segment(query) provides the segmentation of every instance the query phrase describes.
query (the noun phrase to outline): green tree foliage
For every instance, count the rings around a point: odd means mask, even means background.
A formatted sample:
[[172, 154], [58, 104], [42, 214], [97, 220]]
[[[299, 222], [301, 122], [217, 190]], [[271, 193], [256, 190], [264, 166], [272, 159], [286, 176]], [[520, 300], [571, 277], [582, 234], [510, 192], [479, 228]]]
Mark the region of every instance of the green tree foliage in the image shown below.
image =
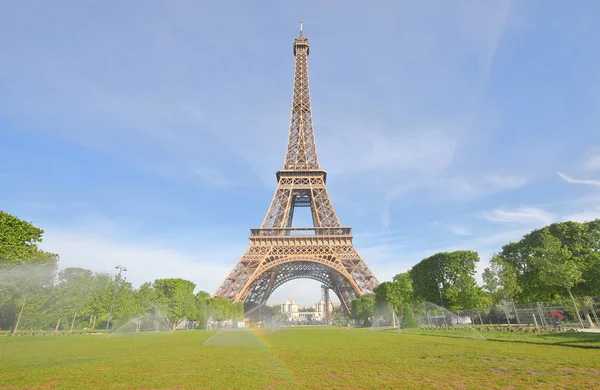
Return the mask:
[[410, 305], [414, 298], [413, 293], [412, 281], [409, 273], [402, 273], [394, 276], [393, 281], [382, 283], [374, 289], [376, 304], [379, 309], [389, 306], [402, 321], [406, 305]]
[[76, 319], [89, 310], [93, 298], [94, 286], [94, 275], [92, 271], [80, 268], [67, 268], [59, 272], [58, 277], [58, 283], [53, 290], [56, 297], [56, 303], [55, 312], [61, 313], [60, 317], [67, 316], [71, 319], [70, 326], [70, 330], [72, 330]]
[[596, 296], [600, 296], [600, 219], [585, 223], [585, 249], [575, 255], [579, 258], [582, 258], [582, 265], [581, 269], [584, 276], [582, 282], [575, 286], [573, 290], [575, 294], [581, 296], [585, 295]]
[[[276, 306], [271, 306], [263, 305], [263, 306], [260, 310], [260, 315], [264, 318], [273, 318], [278, 317], [281, 313], [280, 307]], [[314, 308], [303, 308], [298, 310], [300, 311], [298, 312], [309, 312], [314, 310]]]
[[57, 255], [45, 252], [39, 249], [37, 245], [42, 241], [43, 230], [36, 227], [31, 224], [0, 210], [0, 266], [5, 268], [10, 265], [14, 265], [33, 262], [39, 264], [50, 264], [55, 266], [58, 259]]
[[79, 268], [67, 268], [56, 274], [58, 256], [41, 250], [37, 246], [42, 240], [43, 230], [0, 210], [0, 329], [12, 328], [14, 334], [21, 323], [37, 329], [71, 330], [82, 323], [91, 329], [106, 325], [113, 295], [116, 291], [111, 321], [116, 327], [158, 308], [163, 316], [167, 317], [172, 329], [183, 319], [197, 320], [203, 327], [210, 315], [217, 320], [242, 319], [244, 314], [242, 303], [233, 303], [224, 299], [212, 298], [205, 292], [193, 293], [196, 284], [182, 279], [160, 279], [142, 285], [136, 289], [123, 278], [94, 272]]
[[472, 251], [462, 250], [460, 251], [438, 253], [421, 261], [411, 269], [410, 274], [412, 280], [415, 298], [425, 301], [438, 304], [453, 310], [460, 310], [479, 306], [482, 293], [474, 277], [476, 270], [476, 264], [479, 260], [478, 254]]
[[1, 323], [3, 328], [12, 327], [12, 334], [17, 333], [23, 315], [29, 315], [33, 317], [40, 318], [42, 314], [40, 310], [45, 304], [51, 291], [55, 268], [54, 263], [42, 263], [28, 262], [15, 267], [12, 265], [0, 272], [0, 311]]
[[180, 321], [186, 318], [193, 318], [198, 316], [195, 296], [193, 294], [196, 285], [193, 282], [177, 278], [170, 279], [158, 279], [154, 281], [153, 286], [157, 293], [157, 301], [161, 303], [162, 314], [167, 317], [169, 324], [173, 330]]
[[521, 292], [522, 290], [517, 278], [517, 273], [513, 266], [505, 261], [502, 257], [497, 254], [493, 254], [490, 260], [490, 267], [485, 269], [482, 275], [484, 290], [489, 294], [492, 299], [492, 303], [495, 304], [504, 299], [510, 301], [514, 301]]
[[197, 315], [195, 319], [198, 323], [198, 327], [201, 329], [205, 329], [209, 318], [209, 310], [210, 294], [204, 291], [199, 291], [195, 296], [196, 311]]
[[540, 229], [535, 230], [526, 235], [518, 242], [514, 242], [503, 246], [502, 250], [498, 255], [502, 261], [501, 270], [509, 269], [509, 274], [514, 273], [515, 282], [521, 290], [515, 294], [518, 300], [523, 302], [534, 301], [551, 301], [569, 297], [570, 292], [578, 296], [600, 294], [600, 219], [588, 223], [566, 222], [552, 224]]
[[106, 297], [112, 297], [115, 283], [116, 283], [117, 287], [111, 321], [114, 325], [114, 329], [123, 325], [133, 318], [141, 314], [145, 314], [149, 311], [142, 310], [136, 306], [135, 295], [136, 297], [136, 291], [131, 283], [125, 280], [116, 276], [111, 284], [111, 293]]
[[130, 306], [131, 306], [131, 316], [137, 316], [146, 314], [150, 312], [150, 310], [158, 304], [160, 300], [159, 296], [159, 292], [155, 289], [152, 283], [146, 282], [139, 287], [135, 292], [133, 297], [133, 301]]
[[[94, 277], [92, 283], [92, 289], [91, 298], [83, 314], [88, 317], [88, 324], [89, 328], [94, 329], [99, 325], [99, 322], [105, 322], [108, 318], [109, 311], [115, 282], [110, 275], [102, 273], [94, 273]], [[118, 318], [118, 311], [116, 318], [113, 312], [113, 319]]]
[[578, 318], [582, 327], [584, 327], [574, 298], [572, 292], [573, 287], [583, 281], [581, 269], [581, 263], [575, 260], [571, 252], [561, 242], [558, 238], [547, 233], [545, 233], [542, 238], [541, 246], [535, 252], [534, 256], [531, 260], [540, 271], [540, 277], [549, 285], [565, 289], [571, 299]]
[[351, 304], [351, 315], [353, 319], [359, 320], [363, 320], [365, 325], [368, 324], [369, 319], [375, 315], [376, 309], [375, 294], [364, 294], [358, 298], [353, 300]]
[[[195, 300], [196, 298], [197, 315], [195, 319], [199, 322], [199, 328], [203, 329], [207, 326], [207, 321], [221, 321], [230, 320], [239, 321], [243, 319], [244, 315], [244, 308], [242, 303], [234, 303], [228, 300], [221, 298], [212, 298], [207, 292], [199, 291], [196, 295]], [[266, 307], [264, 309], [268, 310], [270, 308]]]
[[234, 303], [232, 302], [231, 314], [231, 318], [234, 320], [243, 320], [244, 318], [244, 306], [242, 302], [238, 302]]
[[400, 318], [402, 328], [413, 328], [417, 327], [417, 324], [415, 318], [412, 304], [411, 304], [407, 302], [403, 306], [401, 320]]
[[212, 320], [221, 321], [232, 319], [239, 320], [243, 318], [244, 311], [242, 303], [234, 303], [226, 299], [216, 297], [218, 298], [211, 298], [208, 302], [208, 317], [212, 319]]
[[37, 246], [42, 240], [43, 230], [0, 210], [0, 326], [5, 327], [11, 322], [13, 335], [17, 330], [23, 313], [31, 310], [26, 306], [30, 303], [34, 303], [38, 309], [44, 299], [41, 295], [53, 282], [58, 256], [41, 250]]

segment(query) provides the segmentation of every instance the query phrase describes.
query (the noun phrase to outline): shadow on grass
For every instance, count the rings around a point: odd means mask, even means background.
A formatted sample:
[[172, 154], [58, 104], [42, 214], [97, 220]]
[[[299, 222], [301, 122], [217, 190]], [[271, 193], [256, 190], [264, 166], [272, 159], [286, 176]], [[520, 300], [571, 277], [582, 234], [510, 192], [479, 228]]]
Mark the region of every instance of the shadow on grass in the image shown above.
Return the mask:
[[[553, 333], [530, 336], [533, 339], [518, 339], [514, 340], [495, 338], [490, 339], [490, 341], [509, 342], [536, 344], [552, 345], [586, 349], [600, 349], [600, 335], [598, 334], [583, 333], [577, 332], [572, 332], [568, 333]], [[539, 337], [539, 340], [534, 339]]]
[[[575, 332], [563, 333], [553, 333], [531, 334], [513, 333], [487, 332], [479, 332], [484, 336], [486, 341], [497, 342], [542, 345], [558, 346], [583, 349], [600, 349], [600, 334]], [[402, 333], [410, 335], [426, 336], [456, 338], [461, 339], [478, 339], [470, 336], [469, 332], [465, 330], [451, 331], [432, 331], [417, 329], [407, 329], [402, 331]]]

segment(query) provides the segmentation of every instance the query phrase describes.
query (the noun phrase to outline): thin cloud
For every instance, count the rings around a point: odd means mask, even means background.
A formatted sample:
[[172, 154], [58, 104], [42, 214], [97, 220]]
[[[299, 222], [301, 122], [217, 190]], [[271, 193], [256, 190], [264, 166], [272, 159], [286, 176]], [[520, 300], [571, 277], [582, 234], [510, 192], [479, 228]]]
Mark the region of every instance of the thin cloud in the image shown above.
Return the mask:
[[501, 175], [489, 174], [482, 177], [450, 176], [426, 178], [417, 178], [411, 183], [401, 183], [391, 189], [387, 195], [386, 199], [389, 200], [414, 190], [423, 189], [434, 190], [436, 195], [443, 198], [448, 198], [465, 201], [479, 199], [502, 191], [520, 188], [528, 184], [527, 177], [519, 175]]
[[587, 222], [595, 220], [600, 218], [600, 207], [594, 206], [589, 209], [579, 213], [568, 215], [564, 219], [568, 221], [583, 222]]
[[[449, 127], [427, 128], [421, 128], [414, 131], [406, 131], [398, 135], [388, 135], [383, 130], [364, 127], [352, 129], [347, 126], [341, 126], [344, 131], [330, 132], [322, 134], [324, 141], [321, 148], [329, 172], [333, 174], [355, 174], [359, 172], [388, 172], [393, 171], [396, 175], [400, 172], [407, 171], [419, 172], [427, 174], [435, 174], [443, 171], [452, 163], [458, 144], [457, 131]], [[352, 155], [352, 163], [348, 164], [348, 155]]]
[[466, 227], [462, 226], [454, 225], [448, 226], [448, 228], [453, 234], [464, 236], [468, 236], [472, 235], [471, 233]]
[[462, 250], [472, 250], [477, 252], [480, 256], [481, 261], [477, 266], [476, 278], [481, 282], [481, 274], [488, 265], [492, 253], [500, 251], [503, 245], [520, 240], [524, 234], [528, 233], [530, 229], [511, 229], [492, 232], [484, 235], [467, 237], [447, 243], [441, 241], [429, 240], [428, 249], [406, 250], [402, 247], [391, 245], [379, 245], [368, 248], [359, 248], [360, 253], [367, 261], [369, 265], [380, 281], [391, 280], [394, 275], [409, 269], [423, 259], [439, 252]]
[[523, 236], [529, 232], [529, 229], [513, 229], [504, 231], [498, 231], [482, 236], [470, 238], [446, 247], [438, 247], [438, 249], [429, 251], [428, 256], [438, 252], [462, 250], [472, 250], [478, 253], [481, 261], [477, 264], [475, 276], [479, 283], [482, 283], [482, 274], [485, 268], [489, 266], [489, 261], [493, 252], [499, 252], [503, 246], [511, 242], [519, 241]]
[[531, 207], [523, 207], [513, 210], [493, 209], [493, 210], [481, 213], [481, 217], [489, 221], [496, 222], [519, 223], [536, 223], [549, 224], [555, 221], [555, 215], [542, 209]]
[[483, 181], [487, 183], [496, 188], [503, 189], [510, 189], [519, 188], [525, 186], [528, 182], [528, 177], [521, 175], [488, 175], [484, 177]]
[[414, 191], [422, 190], [426, 190], [428, 195], [444, 199], [448, 199], [459, 202], [465, 202], [483, 198], [508, 190], [512, 190], [526, 186], [529, 182], [527, 177], [520, 175], [505, 175], [489, 174], [482, 177], [449, 176], [443, 177], [414, 177], [411, 182], [403, 182], [391, 188], [385, 195], [383, 205], [380, 216], [380, 222], [385, 228], [389, 227], [391, 220], [391, 205], [394, 199]]
[[563, 173], [559, 172], [556, 174], [564, 180], [570, 183], [577, 184], [591, 185], [600, 187], [600, 180], [586, 179], [575, 179]]
[[585, 169], [590, 170], [600, 170], [600, 151], [599, 154], [589, 156], [585, 163]]
[[160, 278], [183, 278], [196, 283], [197, 288], [211, 293], [215, 291], [219, 284], [233, 266], [244, 250], [235, 247], [227, 251], [220, 249], [215, 251], [193, 252], [154, 243], [129, 241], [124, 243], [101, 233], [85, 232], [48, 228], [45, 232], [43, 248], [48, 251], [60, 254], [59, 268], [76, 267], [86, 268], [99, 272], [113, 273], [115, 265], [122, 265], [127, 267], [127, 279], [136, 286]]
[[204, 182], [211, 186], [218, 187], [225, 187], [233, 185], [234, 183], [226, 178], [224, 174], [220, 170], [207, 167], [197, 167], [194, 171]]

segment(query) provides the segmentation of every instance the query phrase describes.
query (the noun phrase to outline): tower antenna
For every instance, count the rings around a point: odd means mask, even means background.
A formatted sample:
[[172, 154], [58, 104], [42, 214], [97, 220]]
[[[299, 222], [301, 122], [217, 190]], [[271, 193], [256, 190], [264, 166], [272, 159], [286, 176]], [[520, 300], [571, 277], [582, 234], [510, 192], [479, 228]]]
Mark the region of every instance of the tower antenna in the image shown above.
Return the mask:
[[303, 33], [303, 23], [301, 20], [300, 25], [300, 37], [302, 37]]

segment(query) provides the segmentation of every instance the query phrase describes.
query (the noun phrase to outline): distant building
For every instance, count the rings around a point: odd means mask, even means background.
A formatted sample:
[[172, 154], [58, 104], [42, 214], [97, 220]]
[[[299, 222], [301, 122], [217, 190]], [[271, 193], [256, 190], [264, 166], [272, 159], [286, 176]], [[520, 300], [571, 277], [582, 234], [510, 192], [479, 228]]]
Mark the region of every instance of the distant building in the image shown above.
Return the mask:
[[[298, 321], [302, 322], [315, 321], [321, 321], [325, 319], [325, 303], [323, 300], [317, 301], [311, 311], [299, 311], [298, 305], [291, 299], [286, 299], [284, 303], [277, 305], [280, 307], [280, 311], [286, 315], [289, 321]], [[329, 301], [329, 307], [330, 313], [334, 310], [334, 305]]]
[[298, 311], [298, 306], [293, 300], [289, 299], [287, 299], [284, 303], [280, 305], [280, 311], [283, 313], [290, 314], [299, 312]]
[[[324, 317], [325, 309], [325, 301], [323, 300], [319, 300], [315, 305], [315, 311], [318, 312], [322, 312]], [[333, 303], [330, 300], [329, 303], [329, 311], [330, 313], [333, 311], [334, 307]]]

